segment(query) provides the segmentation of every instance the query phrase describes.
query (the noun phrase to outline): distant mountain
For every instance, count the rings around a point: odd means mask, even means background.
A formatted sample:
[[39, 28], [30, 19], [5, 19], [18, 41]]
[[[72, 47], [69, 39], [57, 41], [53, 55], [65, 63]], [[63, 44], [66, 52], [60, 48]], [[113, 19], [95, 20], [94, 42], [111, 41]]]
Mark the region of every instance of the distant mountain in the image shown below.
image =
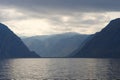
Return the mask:
[[75, 53], [79, 53], [81, 49], [85, 46], [88, 41], [92, 39], [94, 35], [89, 35], [81, 44], [80, 46], [69, 55], [69, 57], [73, 57], [77, 54]]
[[77, 49], [88, 36], [89, 35], [83, 35], [76, 33], [74, 33], [70, 32], [72, 33], [67, 33], [52, 35], [36, 36], [31, 37], [27, 38], [23, 38], [23, 42], [29, 47], [29, 49], [34, 51], [38, 54], [42, 56], [40, 57], [68, 57], [73, 51]]
[[72, 57], [82, 57], [97, 58], [120, 58], [120, 18], [113, 20], [101, 31], [95, 34], [92, 39], [91, 39], [86, 43], [82, 49], [80, 49], [78, 53], [75, 53], [77, 54]]
[[3, 24], [0, 23], [0, 59], [11, 58], [33, 58], [40, 57], [38, 55], [33, 52], [30, 52], [29, 50], [24, 44], [19, 37], [16, 36], [8, 27]]

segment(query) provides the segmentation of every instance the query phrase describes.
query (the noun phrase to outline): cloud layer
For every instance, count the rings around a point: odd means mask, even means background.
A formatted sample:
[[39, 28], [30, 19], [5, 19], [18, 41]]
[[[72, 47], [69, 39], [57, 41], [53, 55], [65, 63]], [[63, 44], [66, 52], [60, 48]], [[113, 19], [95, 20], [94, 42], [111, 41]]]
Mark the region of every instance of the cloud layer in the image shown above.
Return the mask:
[[119, 6], [120, 0], [113, 1], [113, 0], [71, 0], [0, 0], [0, 21], [4, 23], [9, 25], [12, 30], [16, 33], [20, 35], [30, 36], [33, 35], [37, 35], [52, 34], [66, 32], [77, 32], [87, 34], [91, 34], [102, 29], [111, 19], [119, 17], [120, 10]]
[[98, 0], [100, 1], [96, 0], [0, 0], [1, 4], [1, 5], [6, 6], [15, 7], [28, 10], [41, 11], [43, 8], [43, 12], [45, 10], [55, 10], [55, 9], [59, 11], [59, 10], [76, 11], [74, 12], [78, 11], [94, 11], [92, 10], [99, 11], [118, 11], [120, 10], [119, 6], [120, 8], [119, 2], [120, 4], [120, 0], [114, 0], [116, 1], [110, 0]]

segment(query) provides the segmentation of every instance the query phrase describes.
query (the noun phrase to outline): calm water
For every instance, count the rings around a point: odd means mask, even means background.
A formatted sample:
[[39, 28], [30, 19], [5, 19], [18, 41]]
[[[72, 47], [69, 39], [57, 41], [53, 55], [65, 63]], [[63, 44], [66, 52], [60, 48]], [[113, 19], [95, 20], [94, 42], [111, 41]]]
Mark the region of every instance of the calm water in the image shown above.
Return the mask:
[[120, 79], [120, 59], [13, 59], [9, 60], [6, 60], [0, 61], [0, 80], [91, 80], [95, 79], [100, 80], [111, 80]]

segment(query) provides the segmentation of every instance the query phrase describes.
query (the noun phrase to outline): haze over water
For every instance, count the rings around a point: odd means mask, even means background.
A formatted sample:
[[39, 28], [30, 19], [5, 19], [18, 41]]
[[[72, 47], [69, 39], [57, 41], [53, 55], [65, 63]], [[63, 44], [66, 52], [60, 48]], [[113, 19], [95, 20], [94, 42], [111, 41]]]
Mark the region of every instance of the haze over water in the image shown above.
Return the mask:
[[120, 79], [120, 59], [83, 59], [85, 58], [79, 59], [58, 59], [54, 58], [56, 59], [14, 59], [4, 60], [0, 61], [0, 80], [83, 80], [87, 79], [89, 80], [93, 79], [102, 80], [111, 80]]

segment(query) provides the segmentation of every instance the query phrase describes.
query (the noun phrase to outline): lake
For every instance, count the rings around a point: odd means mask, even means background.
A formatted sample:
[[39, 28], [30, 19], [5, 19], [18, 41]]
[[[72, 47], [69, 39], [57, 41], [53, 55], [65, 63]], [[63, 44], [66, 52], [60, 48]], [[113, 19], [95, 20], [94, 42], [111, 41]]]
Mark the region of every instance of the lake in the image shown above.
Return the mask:
[[98, 59], [80, 58], [81, 59], [77, 58], [77, 59], [75, 58], [67, 59], [69, 58], [54, 58], [50, 59], [44, 58], [46, 59], [15, 59], [1, 60], [0, 63], [0, 80], [111, 80], [120, 79], [120, 59]]

